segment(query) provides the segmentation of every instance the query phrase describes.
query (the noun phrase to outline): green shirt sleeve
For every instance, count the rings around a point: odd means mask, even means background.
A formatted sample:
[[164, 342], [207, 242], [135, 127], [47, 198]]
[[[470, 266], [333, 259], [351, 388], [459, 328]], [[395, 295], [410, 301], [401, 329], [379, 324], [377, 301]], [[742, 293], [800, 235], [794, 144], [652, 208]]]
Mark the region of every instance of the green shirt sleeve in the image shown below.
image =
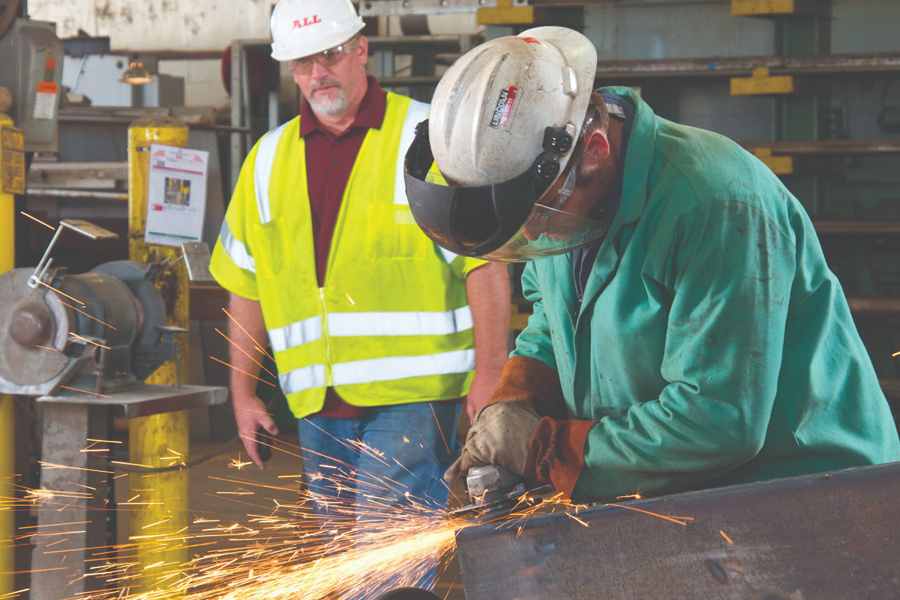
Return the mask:
[[658, 398], [639, 399], [625, 414], [601, 418], [591, 429], [585, 447], [585, 467], [575, 487], [574, 498], [608, 498], [636, 492], [661, 493], [671, 489], [684, 489], [732, 470], [754, 458], [763, 446], [776, 395], [796, 254], [793, 237], [752, 199], [705, 202], [681, 215], [672, 231], [669, 260], [671, 300], [661, 372], [666, 384]]
[[555, 360], [550, 329], [544, 310], [543, 299], [537, 283], [537, 276], [533, 261], [529, 262], [525, 267], [522, 278], [522, 288], [525, 299], [532, 303], [532, 313], [529, 318], [527, 326], [518, 336], [512, 356], [520, 356], [539, 360], [554, 369], [558, 368]]

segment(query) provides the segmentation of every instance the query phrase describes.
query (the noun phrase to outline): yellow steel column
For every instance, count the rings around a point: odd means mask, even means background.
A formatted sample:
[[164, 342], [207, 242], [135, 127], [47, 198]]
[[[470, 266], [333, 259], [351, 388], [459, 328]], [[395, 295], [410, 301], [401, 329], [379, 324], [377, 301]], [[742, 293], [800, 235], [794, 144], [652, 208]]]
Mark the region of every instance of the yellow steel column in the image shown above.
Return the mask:
[[[130, 537], [137, 543], [137, 557], [143, 573], [139, 587], [145, 590], [164, 589], [166, 576], [190, 559], [186, 545], [175, 541], [188, 526], [188, 476], [186, 471], [172, 471], [163, 473], [130, 474], [131, 500], [141, 508], [131, 515]], [[143, 262], [168, 260], [170, 265], [162, 278], [165, 295], [175, 301], [168, 303], [171, 314], [170, 324], [185, 328], [189, 327], [188, 284], [186, 271], [177, 259], [181, 250], [162, 246], [148, 246], [144, 240], [148, 205], [149, 151], [152, 144], [185, 147], [188, 140], [188, 127], [172, 120], [137, 121], [129, 128], [129, 255], [132, 260]], [[169, 467], [189, 458], [189, 424], [187, 411], [181, 411], [130, 420], [129, 425], [130, 462], [154, 468]], [[154, 384], [173, 385], [186, 381], [187, 367], [185, 360], [188, 355], [185, 336], [178, 336], [176, 359], [165, 363], [147, 381]]]
[[[0, 396], [0, 501], [12, 498], [15, 492], [14, 484], [15, 474], [15, 431], [13, 398], [9, 396]], [[14, 196], [3, 191], [4, 169], [9, 167], [6, 160], [0, 157], [0, 275], [14, 268], [14, 218], [15, 212]], [[15, 513], [10, 509], [0, 509], [0, 595], [14, 592], [15, 550], [13, 541], [15, 526]], [[0, 136], [4, 127], [13, 127], [13, 122], [7, 115], [0, 112]]]

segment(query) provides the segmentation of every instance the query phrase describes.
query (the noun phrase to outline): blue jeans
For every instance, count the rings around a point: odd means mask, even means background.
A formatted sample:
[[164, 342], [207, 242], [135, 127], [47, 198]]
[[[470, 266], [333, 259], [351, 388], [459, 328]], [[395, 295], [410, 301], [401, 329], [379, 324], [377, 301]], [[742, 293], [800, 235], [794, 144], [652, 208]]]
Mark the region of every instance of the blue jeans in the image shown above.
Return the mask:
[[[323, 501], [315, 503], [314, 512], [339, 520], [347, 518], [347, 507], [355, 508], [357, 520], [366, 520], [367, 513], [378, 512], [378, 505], [386, 500], [391, 504], [402, 505], [411, 497], [415, 502], [436, 508], [446, 508], [449, 491], [443, 480], [443, 474], [458, 454], [457, 427], [462, 407], [462, 401], [443, 401], [371, 408], [364, 417], [357, 419], [337, 419], [314, 415], [298, 421], [299, 439], [304, 462], [303, 479], [307, 489]], [[437, 577], [436, 564], [431, 573], [418, 583], [418, 587], [430, 589]]]

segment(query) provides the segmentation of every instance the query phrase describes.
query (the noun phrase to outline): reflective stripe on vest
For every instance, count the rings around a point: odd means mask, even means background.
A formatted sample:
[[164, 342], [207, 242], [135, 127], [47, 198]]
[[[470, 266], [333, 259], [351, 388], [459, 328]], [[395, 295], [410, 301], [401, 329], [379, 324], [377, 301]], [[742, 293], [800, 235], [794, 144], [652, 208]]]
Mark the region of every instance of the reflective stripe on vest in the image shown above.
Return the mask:
[[292, 324], [285, 327], [268, 331], [269, 337], [272, 347], [275, 352], [279, 352], [318, 340], [322, 335], [322, 325], [320, 317], [316, 316]]
[[285, 394], [300, 392], [308, 389], [325, 387], [326, 383], [326, 370], [324, 365], [312, 365], [310, 366], [298, 369], [285, 374], [279, 375], [279, 379], [282, 389]]
[[[400, 142], [400, 147], [404, 152], [411, 146], [415, 136], [415, 131], [418, 124], [429, 118], [430, 105], [416, 101], [412, 101], [409, 106], [406, 118], [401, 135]], [[397, 168], [395, 174], [395, 180], [394, 203], [408, 205], [408, 199], [406, 194], [405, 175], [405, 155], [401, 155], [398, 160]]]
[[[444, 312], [384, 312], [332, 313], [328, 315], [328, 332], [331, 337], [437, 335], [446, 335], [463, 332], [474, 327], [470, 308], [466, 306], [455, 310]], [[284, 327], [268, 331], [273, 351], [279, 352], [300, 346], [322, 338], [322, 325], [320, 317], [312, 317]]]
[[219, 239], [222, 247], [237, 267], [255, 273], [256, 271], [254, 259], [250, 254], [245, 244], [236, 238], [232, 233], [228, 225], [227, 220], [223, 220]]
[[457, 333], [471, 329], [473, 325], [470, 307], [466, 306], [455, 310], [444, 312], [376, 312], [354, 313], [333, 313], [328, 315], [328, 325], [329, 335], [337, 337], [368, 336], [446, 335]]
[[271, 208], [269, 200], [269, 188], [272, 170], [279, 142], [288, 123], [285, 124], [266, 134], [260, 141], [258, 150], [254, 165], [254, 180], [260, 223], [265, 224], [272, 222]]
[[[333, 382], [334, 386], [361, 384], [414, 377], [463, 373], [473, 370], [475, 365], [475, 350], [469, 349], [437, 354], [420, 356], [388, 357], [335, 364], [332, 368]], [[295, 370], [279, 377], [284, 394], [298, 393], [313, 388], [326, 386], [325, 367], [320, 364]]]

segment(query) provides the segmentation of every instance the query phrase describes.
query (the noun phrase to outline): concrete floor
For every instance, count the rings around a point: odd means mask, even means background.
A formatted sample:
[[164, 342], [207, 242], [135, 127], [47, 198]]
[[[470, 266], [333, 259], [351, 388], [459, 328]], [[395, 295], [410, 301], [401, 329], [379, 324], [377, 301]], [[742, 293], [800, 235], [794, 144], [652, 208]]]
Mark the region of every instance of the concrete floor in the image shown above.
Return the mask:
[[[287, 477], [300, 473], [299, 459], [276, 450], [263, 471], [254, 465], [246, 467], [238, 471], [228, 465], [239, 456], [246, 458], [239, 440], [226, 444], [192, 442], [191, 455], [193, 460], [208, 456], [214, 457], [190, 468], [190, 496], [189, 507], [193, 518], [213, 518], [228, 523], [245, 523], [249, 514], [264, 514], [271, 510], [273, 497], [289, 503], [294, 499], [289, 491], [264, 490], [253, 496], [236, 496], [222, 495], [221, 491], [235, 491], [239, 486], [217, 481], [216, 477], [238, 479], [259, 484], [290, 488], [295, 480]], [[448, 600], [464, 600], [458, 569], [454, 558], [447, 572], [441, 577], [436, 592], [439, 597]], [[120, 544], [128, 530], [127, 515], [121, 519], [118, 527]], [[296, 437], [284, 435], [279, 445], [290, 447], [296, 443]], [[126, 500], [127, 486], [117, 486], [117, 497], [121, 500]], [[245, 486], [249, 491], [253, 486]]]

